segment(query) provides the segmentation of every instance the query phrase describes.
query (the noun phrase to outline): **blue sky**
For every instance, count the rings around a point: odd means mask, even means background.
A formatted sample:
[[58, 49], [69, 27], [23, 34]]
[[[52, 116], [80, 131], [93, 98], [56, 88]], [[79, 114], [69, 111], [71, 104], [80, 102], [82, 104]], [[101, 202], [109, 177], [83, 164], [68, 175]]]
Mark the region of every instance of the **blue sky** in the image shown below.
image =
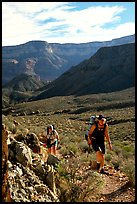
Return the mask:
[[29, 41], [35, 40], [39, 40], [46, 41], [49, 43], [82, 43], [98, 41], [106, 41], [129, 35], [135, 34], [135, 2], [2, 2], [2, 46], [17, 45], [25, 43]]

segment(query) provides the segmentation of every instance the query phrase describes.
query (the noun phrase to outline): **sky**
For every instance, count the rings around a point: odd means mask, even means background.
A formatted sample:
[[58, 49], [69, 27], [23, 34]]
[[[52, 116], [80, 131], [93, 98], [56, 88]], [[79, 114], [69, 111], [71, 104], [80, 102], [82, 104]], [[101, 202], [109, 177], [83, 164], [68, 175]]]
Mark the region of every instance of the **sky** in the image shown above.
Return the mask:
[[100, 41], [107, 41], [118, 38], [130, 35], [135, 34], [135, 2], [2, 2], [2, 46], [11, 46], [16, 45], [23, 44], [30, 41], [36, 40], [40, 40], [45, 41], [49, 43], [82, 43]]

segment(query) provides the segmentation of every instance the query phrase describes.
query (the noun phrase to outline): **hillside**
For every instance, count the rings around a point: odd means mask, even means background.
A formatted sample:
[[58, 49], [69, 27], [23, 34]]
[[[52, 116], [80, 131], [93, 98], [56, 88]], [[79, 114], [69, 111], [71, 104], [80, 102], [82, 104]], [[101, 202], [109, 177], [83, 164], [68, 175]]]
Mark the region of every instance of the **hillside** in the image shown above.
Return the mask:
[[21, 74], [16, 77], [15, 77], [9, 82], [5, 85], [4, 84], [3, 88], [12, 90], [13, 91], [22, 91], [20, 92], [34, 91], [39, 88], [45, 85], [47, 83], [45, 83], [39, 79], [40, 78], [36, 75], [31, 75], [23, 73]]
[[63, 74], [44, 88], [42, 88], [44, 91], [37, 96], [33, 98], [36, 100], [50, 97], [57, 96], [78, 95], [76, 96], [97, 93], [110, 92], [117, 91], [131, 87], [135, 85], [135, 43], [130, 43], [132, 44], [127, 44], [118, 46], [106, 47], [100, 48], [96, 53], [96, 54], [89, 59], [82, 62], [78, 65], [70, 69]]
[[19, 116], [30, 115], [34, 115], [39, 113], [39, 115], [57, 114], [57, 115], [61, 113], [76, 114], [81, 114], [86, 112], [97, 111], [102, 111], [112, 109], [124, 108], [129, 107], [134, 107], [135, 105], [135, 87], [134, 87], [120, 91], [108, 93], [93, 94], [78, 96], [73, 95], [67, 96], [57, 96], [45, 99], [27, 102], [16, 104], [7, 108], [3, 108], [2, 110], [2, 114], [9, 115]]
[[[38, 202], [123, 202], [135, 202], [135, 87], [111, 93], [105, 93], [76, 96], [58, 96], [46, 99], [17, 104], [9, 109], [2, 111], [2, 123], [7, 127], [8, 133], [9, 154], [8, 169], [10, 192], [10, 202]], [[113, 148], [110, 152], [106, 143], [105, 168], [109, 174], [105, 175], [97, 173], [95, 163], [96, 158], [92, 147], [89, 152], [87, 143], [85, 140], [85, 133], [90, 116], [95, 114], [99, 115], [100, 113], [106, 116], [109, 127], [109, 132]], [[49, 124], [54, 124], [60, 136], [60, 142], [57, 156], [60, 160], [56, 168], [49, 166], [47, 150], [40, 142], [41, 153], [34, 151], [34, 145], [39, 145], [38, 141], [42, 141], [41, 135], [45, 129]], [[36, 139], [34, 143], [29, 140], [31, 133], [34, 133]], [[16, 120], [18, 125], [14, 126], [14, 120]], [[26, 166], [27, 162], [32, 165]], [[14, 136], [17, 141], [13, 141]], [[23, 157], [23, 152], [25, 152]]]
[[2, 91], [2, 107], [5, 107], [10, 105], [8, 104], [13, 104], [19, 102], [29, 100], [27, 99], [32, 96], [30, 95], [35, 91], [41, 87], [42, 87], [48, 83], [47, 81], [47, 83], [41, 80], [40, 79], [38, 75], [34, 74], [23, 73], [15, 77], [9, 82], [5, 85], [3, 86]]
[[24, 44], [19, 45], [15, 46], [6, 46], [2, 47], [2, 85], [4, 85], [15, 77], [23, 72], [29, 64], [33, 65], [33, 71], [38, 75], [39, 75], [42, 80], [46, 81], [50, 81], [55, 79], [71, 67], [76, 65], [94, 55], [99, 48], [106, 46], [111, 46], [124, 44], [131, 43], [135, 43], [135, 34], [130, 36], [120, 38], [111, 40], [113, 41], [97, 42], [93, 42], [76, 44], [72, 43], [65, 44], [53, 43], [49, 43], [45, 41], [31, 41]]

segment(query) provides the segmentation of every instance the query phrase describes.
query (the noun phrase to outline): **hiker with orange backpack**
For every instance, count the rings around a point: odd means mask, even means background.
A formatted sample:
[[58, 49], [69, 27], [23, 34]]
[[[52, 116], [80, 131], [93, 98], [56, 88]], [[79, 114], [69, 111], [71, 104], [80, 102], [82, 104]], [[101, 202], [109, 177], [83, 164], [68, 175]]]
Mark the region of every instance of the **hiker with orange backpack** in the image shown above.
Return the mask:
[[108, 131], [108, 124], [106, 123], [106, 119], [103, 115], [99, 115], [98, 119], [91, 127], [88, 134], [88, 143], [92, 144], [92, 146], [95, 152], [96, 152], [96, 156], [97, 168], [99, 173], [105, 173], [104, 170], [105, 151], [105, 139], [106, 139], [109, 145], [109, 149], [112, 150], [112, 147]]
[[54, 153], [52, 154], [56, 155], [56, 151], [58, 146], [59, 140], [59, 135], [57, 131], [56, 130], [53, 125], [51, 125], [47, 127], [47, 133], [46, 137], [47, 141], [46, 142], [49, 154], [50, 153]]

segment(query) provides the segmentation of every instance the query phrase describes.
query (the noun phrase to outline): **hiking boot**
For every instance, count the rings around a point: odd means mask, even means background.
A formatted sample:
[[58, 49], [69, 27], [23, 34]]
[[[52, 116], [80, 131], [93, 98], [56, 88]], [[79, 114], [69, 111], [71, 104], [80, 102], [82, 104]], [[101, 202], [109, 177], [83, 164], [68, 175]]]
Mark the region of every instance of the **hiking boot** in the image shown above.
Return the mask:
[[100, 168], [100, 163], [97, 163], [97, 170], [101, 169]]
[[108, 175], [110, 174], [103, 169], [105, 168], [103, 168], [97, 172], [99, 172], [99, 173]]
[[103, 168], [98, 172], [104, 174], [105, 172]]

